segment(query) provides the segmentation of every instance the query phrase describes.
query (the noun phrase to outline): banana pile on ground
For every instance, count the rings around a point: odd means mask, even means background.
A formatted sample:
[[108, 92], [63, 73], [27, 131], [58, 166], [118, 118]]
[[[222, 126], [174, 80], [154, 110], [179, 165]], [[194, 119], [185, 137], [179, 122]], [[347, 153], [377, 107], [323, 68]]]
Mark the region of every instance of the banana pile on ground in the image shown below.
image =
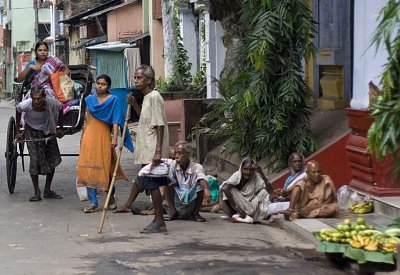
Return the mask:
[[361, 202], [354, 204], [350, 202], [348, 206], [350, 212], [353, 213], [358, 214], [362, 214], [369, 213], [373, 211], [373, 202], [371, 201], [363, 201], [365, 202]]
[[318, 233], [322, 240], [329, 242], [348, 244], [353, 248], [362, 249], [369, 251], [376, 251], [397, 253], [397, 245], [400, 241], [396, 236], [400, 236], [400, 228], [389, 229], [384, 232], [375, 230], [373, 226], [366, 224], [364, 218], [358, 218], [354, 224], [350, 219], [345, 219], [343, 223], [337, 225], [336, 229], [323, 229]]

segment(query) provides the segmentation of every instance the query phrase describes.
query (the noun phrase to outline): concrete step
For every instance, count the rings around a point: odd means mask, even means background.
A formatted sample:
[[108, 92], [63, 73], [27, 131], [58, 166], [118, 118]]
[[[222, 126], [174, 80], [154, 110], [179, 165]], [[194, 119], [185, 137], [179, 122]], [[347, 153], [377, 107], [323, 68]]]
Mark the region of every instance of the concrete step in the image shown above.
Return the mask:
[[387, 197], [379, 198], [377, 197], [372, 199], [374, 199], [374, 212], [384, 216], [392, 219], [400, 217], [400, 197]]

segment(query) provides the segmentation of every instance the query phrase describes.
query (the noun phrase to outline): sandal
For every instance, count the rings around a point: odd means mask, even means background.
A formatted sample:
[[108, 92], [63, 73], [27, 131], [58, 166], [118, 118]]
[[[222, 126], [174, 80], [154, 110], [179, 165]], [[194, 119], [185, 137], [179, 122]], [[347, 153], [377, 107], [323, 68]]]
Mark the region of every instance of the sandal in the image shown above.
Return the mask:
[[113, 198], [113, 200], [111, 199], [107, 208], [107, 210], [115, 210], [117, 209], [116, 198]]
[[62, 196], [58, 194], [53, 191], [49, 191], [49, 192], [43, 194], [43, 197], [47, 199], [63, 199], [63, 197]]
[[36, 194], [32, 196], [29, 200], [31, 202], [35, 202], [40, 201], [43, 199], [40, 197], [41, 196]]
[[191, 219], [197, 222], [206, 222], [206, 219], [199, 214], [196, 214], [192, 216]]
[[98, 212], [99, 210], [98, 205], [90, 205], [86, 207], [85, 207], [83, 211], [85, 212], [83, 213], [91, 213]]
[[169, 215], [163, 219], [166, 221], [170, 221], [177, 220], [179, 217], [179, 213], [177, 212], [172, 213], [174, 214]]
[[141, 230], [140, 229], [140, 233], [144, 234], [157, 233], [163, 233], [167, 232], [167, 229], [165, 225], [160, 227], [156, 227], [154, 223], [151, 223], [151, 224]]

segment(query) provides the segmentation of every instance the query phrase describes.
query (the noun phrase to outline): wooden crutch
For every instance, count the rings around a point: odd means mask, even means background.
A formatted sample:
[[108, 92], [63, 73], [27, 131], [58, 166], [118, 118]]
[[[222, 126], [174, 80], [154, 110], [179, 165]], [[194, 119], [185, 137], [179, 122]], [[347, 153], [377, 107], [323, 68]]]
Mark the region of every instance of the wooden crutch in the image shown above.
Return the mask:
[[126, 114], [124, 125], [120, 142], [119, 151], [117, 158], [116, 164], [114, 170], [112, 179], [110, 185], [106, 200], [100, 220], [98, 233], [101, 234], [105, 219], [107, 210], [112, 193], [113, 188], [118, 169], [120, 162], [121, 157], [123, 148], [123, 143], [126, 133], [128, 122], [128, 121], [130, 114], [131, 106], [132, 105], [128, 104]]

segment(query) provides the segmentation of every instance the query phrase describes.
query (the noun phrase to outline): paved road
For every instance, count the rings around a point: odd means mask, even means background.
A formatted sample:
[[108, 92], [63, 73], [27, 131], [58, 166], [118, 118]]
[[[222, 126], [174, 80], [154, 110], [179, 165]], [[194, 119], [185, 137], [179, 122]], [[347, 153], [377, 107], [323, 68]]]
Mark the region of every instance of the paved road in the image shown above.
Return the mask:
[[[75, 190], [75, 182], [77, 157], [64, 157], [61, 165], [57, 168], [54, 180], [54, 190], [64, 196], [63, 200], [44, 200], [35, 203], [27, 201], [33, 192], [28, 171], [23, 172], [19, 164], [15, 193], [10, 195], [7, 188], [5, 170], [5, 158], [0, 159], [2, 184], [0, 188], [0, 226], [1, 230], [0, 247], [0, 274], [189, 274], [282, 274], [346, 274], [331, 266], [323, 255], [316, 253], [312, 245], [304, 243], [299, 239], [276, 227], [263, 225], [233, 224], [220, 218], [221, 214], [206, 214], [207, 223], [198, 223], [187, 221], [178, 221], [168, 222], [168, 234], [145, 235], [139, 234], [139, 230], [150, 222], [151, 217], [134, 216], [130, 214], [108, 214], [102, 235], [97, 234], [97, 229], [100, 213], [84, 214], [82, 210], [85, 203], [78, 200]], [[1, 101], [0, 109], [0, 151], [5, 152], [6, 127], [9, 117], [14, 113], [12, 102]], [[59, 143], [62, 153], [78, 153], [80, 133], [63, 138]], [[128, 176], [132, 179], [137, 170], [129, 153], [124, 152], [122, 163]], [[117, 195], [120, 203], [125, 200], [130, 189], [130, 183], [118, 182]], [[104, 203], [105, 194], [100, 194], [100, 202]], [[41, 177], [41, 188], [45, 178]], [[29, 162], [26, 158], [26, 168]]]

